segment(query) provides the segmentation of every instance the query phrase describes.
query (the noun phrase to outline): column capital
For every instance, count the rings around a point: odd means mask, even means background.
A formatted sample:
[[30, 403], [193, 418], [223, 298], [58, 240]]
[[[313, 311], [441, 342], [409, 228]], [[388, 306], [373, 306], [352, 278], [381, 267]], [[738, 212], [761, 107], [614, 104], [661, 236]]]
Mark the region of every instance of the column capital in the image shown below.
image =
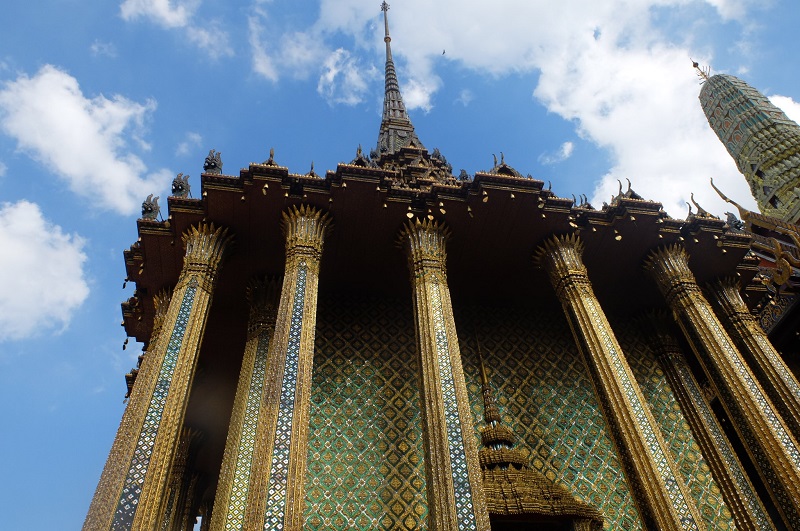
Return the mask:
[[287, 265], [297, 257], [312, 257], [318, 263], [321, 257], [324, 238], [326, 233], [332, 227], [330, 215], [310, 205], [302, 204], [298, 206], [292, 206], [282, 213], [281, 228], [286, 238]]
[[751, 326], [759, 326], [756, 319], [750, 312], [747, 306], [742, 298], [739, 290], [740, 284], [739, 279], [734, 276], [728, 276], [716, 280], [709, 283], [706, 291], [719, 306], [722, 310], [725, 316], [734, 323], [738, 322], [743, 324], [749, 328]]
[[533, 255], [534, 264], [547, 272], [558, 297], [562, 298], [565, 287], [576, 282], [588, 282], [588, 272], [582, 260], [584, 245], [578, 234], [555, 235], [548, 239], [538, 246]]
[[225, 227], [217, 227], [212, 223], [202, 222], [198, 225], [189, 227], [182, 235], [185, 251], [182, 281], [196, 275], [204, 277], [211, 284], [203, 286], [208, 292], [213, 287], [219, 267], [225, 256], [232, 246], [234, 238]]
[[444, 268], [446, 261], [446, 243], [450, 236], [450, 230], [446, 225], [435, 220], [417, 219], [406, 222], [399, 235], [399, 242], [406, 252], [413, 272], [419, 268], [430, 267]]
[[250, 307], [250, 312], [247, 337], [249, 339], [256, 336], [266, 329], [273, 328], [276, 319], [282, 283], [282, 279], [273, 277], [267, 278], [257, 277], [250, 280], [246, 289], [246, 299]]
[[655, 281], [670, 307], [682, 296], [700, 291], [694, 276], [689, 267], [688, 263], [689, 255], [681, 244], [671, 244], [652, 251], [645, 260], [643, 267]]

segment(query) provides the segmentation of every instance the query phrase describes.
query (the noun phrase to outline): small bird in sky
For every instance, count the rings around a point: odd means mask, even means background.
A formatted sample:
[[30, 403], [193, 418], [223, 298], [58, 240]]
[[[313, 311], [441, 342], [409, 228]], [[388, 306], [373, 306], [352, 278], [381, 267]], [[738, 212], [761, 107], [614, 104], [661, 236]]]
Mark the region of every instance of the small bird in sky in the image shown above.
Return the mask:
[[442, 55], [445, 55], [445, 50], [443, 50]]

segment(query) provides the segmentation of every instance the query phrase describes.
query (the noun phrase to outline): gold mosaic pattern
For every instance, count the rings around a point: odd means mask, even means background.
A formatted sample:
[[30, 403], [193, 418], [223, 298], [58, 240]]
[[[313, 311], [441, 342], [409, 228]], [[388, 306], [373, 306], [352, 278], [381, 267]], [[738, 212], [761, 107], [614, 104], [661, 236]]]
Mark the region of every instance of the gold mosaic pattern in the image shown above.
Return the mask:
[[253, 456], [255, 449], [256, 433], [260, 410], [260, 404], [265, 378], [269, 343], [272, 330], [268, 328], [259, 334], [252, 374], [248, 391], [242, 426], [242, 432], [236, 460], [235, 470], [232, 485], [227, 516], [225, 523], [225, 530], [240, 530], [244, 524], [245, 512], [247, 501]]
[[464, 445], [461, 430], [461, 421], [459, 417], [455, 387], [450, 357], [450, 351], [444, 317], [439, 282], [430, 282], [430, 299], [433, 312], [433, 321], [435, 336], [435, 340], [444, 406], [444, 411], [450, 460], [452, 470], [457, 518], [459, 529], [468, 531], [477, 529], [472, 498], [472, 488], [470, 484]]
[[522, 309], [505, 310], [493, 308], [489, 310], [466, 310], [456, 314], [464, 366], [476, 428], [482, 426], [483, 407], [475, 340], [476, 333], [480, 334], [481, 350], [506, 424], [513, 427], [520, 440], [520, 450], [530, 449], [531, 465], [551, 480], [563, 484], [579, 499], [593, 505], [604, 515], [606, 529], [633, 531], [643, 529], [641, 521], [622, 471], [622, 465], [614, 447], [587, 370], [560, 312], [541, 313]]
[[718, 530], [729, 530], [735, 528], [731, 513], [725, 503], [720, 491], [711, 474], [710, 468], [704, 459], [668, 383], [645, 338], [634, 331], [632, 327], [619, 326], [615, 329], [630, 366], [653, 416], [661, 429], [661, 433], [707, 527]]
[[172, 380], [197, 289], [196, 281], [187, 287], [167, 346], [165, 355], [147, 413], [134, 452], [112, 523], [111, 530], [125, 530], [130, 529], [137, 509], [145, 478]]
[[322, 299], [319, 304], [310, 420], [308, 466], [306, 478], [305, 530], [427, 530], [427, 512], [417, 355], [412, 308], [404, 301], [361, 301], [336, 299]]
[[306, 284], [307, 266], [304, 261], [299, 264], [295, 288], [286, 357], [285, 370], [282, 382], [274, 445], [271, 460], [270, 476], [267, 486], [267, 496], [264, 520], [264, 530], [283, 530], [288, 480], [293, 416], [295, 407], [295, 392], [297, 385], [300, 348], [300, 340], [303, 324]]

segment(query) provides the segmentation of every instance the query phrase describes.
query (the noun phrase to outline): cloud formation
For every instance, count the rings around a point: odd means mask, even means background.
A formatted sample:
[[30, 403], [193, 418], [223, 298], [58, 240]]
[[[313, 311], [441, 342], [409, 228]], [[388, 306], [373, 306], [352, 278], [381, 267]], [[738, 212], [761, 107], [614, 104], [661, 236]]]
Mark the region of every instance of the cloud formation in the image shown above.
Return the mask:
[[562, 144], [556, 153], [544, 153], [538, 157], [539, 163], [550, 165], [565, 161], [570, 158], [574, 151], [574, 142], [567, 141]]
[[101, 95], [90, 99], [84, 96], [75, 78], [53, 66], [45, 65], [32, 77], [22, 74], [15, 80], [6, 82], [0, 91], [0, 130], [16, 140], [18, 148], [57, 173], [74, 193], [95, 201], [97, 206], [123, 214], [131, 214], [137, 211], [141, 201], [147, 194], [157, 190], [170, 179], [171, 172], [163, 170], [148, 175], [147, 168], [139, 156], [135, 155], [126, 139], [130, 136], [141, 150], [149, 148], [141, 134], [146, 117], [154, 111], [156, 104], [152, 101], [141, 104], [117, 95], [107, 98]]
[[188, 40], [203, 50], [212, 58], [217, 58], [234, 55], [233, 49], [230, 44], [227, 32], [223, 30], [220, 23], [213, 19], [204, 21], [202, 25], [197, 23], [194, 16], [200, 4], [200, 0], [193, 0], [181, 2], [174, 2], [170, 0], [124, 0], [120, 6], [120, 13], [122, 18], [127, 21], [143, 18], [166, 29], [180, 29], [184, 31]]
[[184, 140], [179, 143], [176, 149], [175, 154], [177, 156], [184, 156], [190, 153], [192, 148], [200, 146], [202, 142], [202, 137], [199, 133], [193, 132], [188, 132], [186, 135]]
[[[432, 5], [424, 0], [409, 0], [401, 8], [390, 11], [391, 34], [396, 45], [392, 48], [401, 76], [402, 91], [407, 107], [431, 110], [443, 81], [436, 75], [437, 61], [448, 61], [475, 73], [496, 77], [528, 73], [534, 98], [550, 111], [575, 124], [577, 133], [610, 153], [611, 166], [605, 175], [599, 176], [591, 201], [598, 205], [618, 189], [617, 179], [630, 178], [638, 194], [661, 201], [669, 213], [682, 218], [690, 192], [711, 212], [724, 212], [727, 207], [707, 185], [711, 176], [730, 196], [754, 208], [746, 183], [708, 125], [698, 103], [699, 86], [690, 69], [689, 57], [696, 44], [686, 41], [686, 34], [673, 35], [659, 23], [667, 16], [690, 24], [699, 13], [708, 18], [710, 7], [719, 16], [709, 24], [746, 20], [749, 10], [759, 8], [756, 0], [660, 0], [624, 1], [564, 0], [556, 4], [548, 0], [533, 0], [523, 3], [501, 0], [490, 8], [476, 0], [443, 0]], [[381, 34], [376, 10], [364, 0], [322, 0], [319, 18], [313, 26], [316, 46], [342, 35], [351, 37], [357, 49], [379, 50]], [[279, 47], [271, 55], [273, 81], [280, 77]], [[695, 57], [708, 63], [709, 57]]]
[[365, 63], [350, 51], [341, 47], [333, 48], [328, 46], [319, 35], [325, 31], [318, 25], [304, 31], [287, 31], [283, 33], [268, 31], [270, 21], [268, 13], [262, 6], [257, 4], [253, 8], [248, 20], [248, 36], [252, 57], [254, 72], [269, 81], [276, 82], [282, 77], [288, 76], [297, 79], [306, 79], [311, 76], [317, 76], [317, 93], [331, 105], [342, 104], [351, 106], [363, 102], [371, 89], [370, 83], [379, 79], [381, 75], [373, 65]]
[[88, 297], [89, 287], [85, 278], [84, 266], [87, 258], [83, 251], [84, 241], [76, 234], [65, 234], [61, 228], [45, 219], [37, 204], [26, 201], [0, 204], [0, 263], [0, 329], [0, 341], [24, 339], [41, 332], [62, 329], [67, 326], [73, 313]]

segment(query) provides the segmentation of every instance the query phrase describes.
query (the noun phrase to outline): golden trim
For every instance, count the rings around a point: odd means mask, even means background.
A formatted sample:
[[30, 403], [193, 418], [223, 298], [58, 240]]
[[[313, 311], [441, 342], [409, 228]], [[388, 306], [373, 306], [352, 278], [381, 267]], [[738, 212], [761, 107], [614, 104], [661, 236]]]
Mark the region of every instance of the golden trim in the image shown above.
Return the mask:
[[[408, 222], [401, 232], [399, 241], [403, 246], [408, 257], [411, 276], [422, 386], [423, 437], [426, 451], [425, 462], [429, 515], [428, 528], [436, 531], [472, 529], [479, 531], [490, 531], [490, 526], [474, 430], [446, 275], [446, 241], [449, 234], [447, 228], [437, 222], [417, 219]], [[457, 470], [463, 466], [466, 474]], [[444, 396], [453, 396], [446, 401]]]
[[680, 531], [699, 528], [700, 516], [671, 456], [670, 452], [649, 409], [608, 321], [596, 298], [582, 258], [583, 244], [576, 234], [561, 236], [554, 236], [543, 243], [534, 254], [535, 263], [547, 272], [559, 298], [579, 349], [583, 354], [601, 397], [607, 419], [620, 447], [627, 452], [626, 459], [634, 493], [638, 500], [646, 525], [655, 525], [658, 529]]

